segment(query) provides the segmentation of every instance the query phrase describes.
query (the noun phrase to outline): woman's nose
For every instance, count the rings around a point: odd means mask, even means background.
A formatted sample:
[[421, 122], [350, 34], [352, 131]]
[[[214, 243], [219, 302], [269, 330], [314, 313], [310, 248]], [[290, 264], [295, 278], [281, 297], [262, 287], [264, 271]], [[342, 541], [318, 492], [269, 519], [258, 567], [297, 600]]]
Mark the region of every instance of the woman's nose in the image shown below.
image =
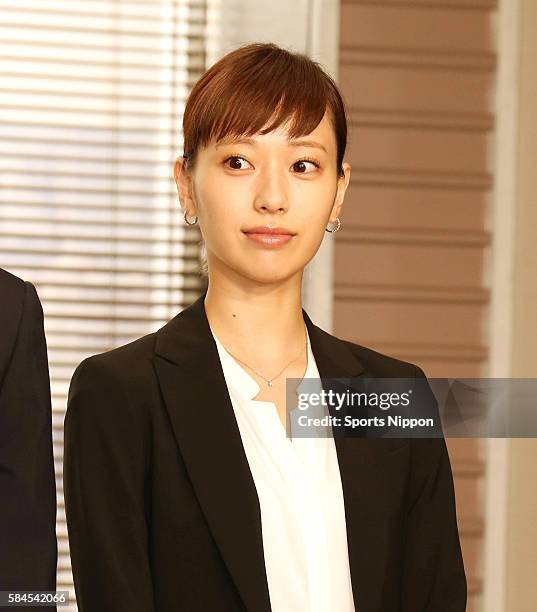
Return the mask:
[[260, 173], [257, 181], [255, 199], [254, 203], [257, 208], [274, 212], [281, 210], [287, 210], [288, 206], [287, 181], [283, 173], [272, 169], [266, 169], [264, 172]]

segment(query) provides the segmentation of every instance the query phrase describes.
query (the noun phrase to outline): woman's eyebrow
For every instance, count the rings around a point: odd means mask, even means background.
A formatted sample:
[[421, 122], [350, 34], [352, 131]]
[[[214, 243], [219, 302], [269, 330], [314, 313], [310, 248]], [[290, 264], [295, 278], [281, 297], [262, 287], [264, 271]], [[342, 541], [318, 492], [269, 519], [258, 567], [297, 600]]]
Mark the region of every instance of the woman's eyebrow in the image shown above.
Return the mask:
[[215, 148], [229, 144], [246, 144], [256, 146], [257, 144], [254, 139], [250, 138], [240, 138], [228, 136], [223, 138], [216, 144]]
[[301, 139], [302, 140], [292, 140], [288, 141], [291, 146], [304, 146], [308, 147], [319, 148], [323, 150], [324, 152], [328, 153], [328, 152], [324, 145], [317, 141]]
[[[243, 138], [225, 137], [216, 144], [216, 148], [228, 144], [246, 144], [254, 146], [257, 146], [257, 142], [252, 138]], [[303, 146], [307, 147], [318, 148], [328, 153], [326, 147], [321, 143], [317, 141], [305, 139], [295, 139], [287, 141], [290, 146]]]

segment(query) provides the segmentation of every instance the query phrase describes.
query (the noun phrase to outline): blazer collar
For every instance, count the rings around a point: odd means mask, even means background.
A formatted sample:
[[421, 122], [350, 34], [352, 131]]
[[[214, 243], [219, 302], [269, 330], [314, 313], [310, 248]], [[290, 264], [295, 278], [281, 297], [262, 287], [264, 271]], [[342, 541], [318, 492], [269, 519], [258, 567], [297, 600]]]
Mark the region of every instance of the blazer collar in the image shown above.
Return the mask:
[[[162, 394], [178, 446], [199, 502], [215, 541], [247, 609], [256, 612], [270, 612], [270, 601], [264, 560], [259, 500], [239, 432], [217, 349], [207, 318], [204, 303], [206, 290], [199, 298], [173, 318], [156, 333], [154, 364]], [[361, 478], [366, 476], [368, 440], [334, 437], [344, 496], [350, 566], [355, 606], [366, 612], [365, 602], [375, 602], [375, 587], [372, 575], [383, 576], [383, 560], [377, 554], [377, 565], [373, 564], [364, 547], [371, 538], [367, 521], [368, 511], [364, 485]], [[365, 375], [364, 367], [345, 342], [316, 326], [302, 309], [320, 378], [345, 378]]]
[[[204, 300], [207, 292], [205, 291], [192, 304], [183, 310], [157, 332], [156, 348], [155, 352], [175, 364], [180, 364], [191, 360], [193, 355], [200, 352], [205, 353], [209, 352], [217, 357], [217, 349], [205, 311]], [[309, 334], [311, 346], [316, 359], [321, 377], [341, 377], [356, 376], [362, 373], [364, 369], [361, 363], [350, 350], [344, 341], [326, 332], [314, 324], [304, 309], [302, 309], [303, 317]]]

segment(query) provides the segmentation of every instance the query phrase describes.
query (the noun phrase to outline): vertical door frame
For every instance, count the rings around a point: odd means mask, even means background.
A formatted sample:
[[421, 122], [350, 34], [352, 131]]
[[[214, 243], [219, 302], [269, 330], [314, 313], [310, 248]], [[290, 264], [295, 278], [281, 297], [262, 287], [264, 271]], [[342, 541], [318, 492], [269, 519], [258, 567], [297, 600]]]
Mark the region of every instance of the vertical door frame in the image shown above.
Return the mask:
[[[333, 270], [334, 261], [335, 234], [326, 232], [320, 247], [314, 258], [305, 268], [303, 282], [303, 306], [315, 323], [328, 332], [332, 332], [333, 328], [334, 276]], [[306, 51], [309, 57], [320, 63], [337, 82], [338, 76], [339, 54], [339, 38], [340, 0], [309, 0], [308, 7], [310, 25]]]
[[[510, 377], [512, 372], [513, 265], [514, 257], [514, 233], [516, 194], [517, 154], [520, 30], [520, 0], [500, 0], [496, 20], [496, 45], [498, 61], [494, 110], [496, 123], [494, 152], [494, 178], [493, 201], [490, 222], [493, 239], [490, 265], [488, 269], [491, 289], [491, 304], [489, 324], [489, 342], [490, 350], [489, 377]], [[486, 439], [485, 516], [485, 528], [483, 566], [483, 610], [489, 612], [506, 612], [507, 554], [507, 518], [509, 459], [509, 439], [505, 438]]]

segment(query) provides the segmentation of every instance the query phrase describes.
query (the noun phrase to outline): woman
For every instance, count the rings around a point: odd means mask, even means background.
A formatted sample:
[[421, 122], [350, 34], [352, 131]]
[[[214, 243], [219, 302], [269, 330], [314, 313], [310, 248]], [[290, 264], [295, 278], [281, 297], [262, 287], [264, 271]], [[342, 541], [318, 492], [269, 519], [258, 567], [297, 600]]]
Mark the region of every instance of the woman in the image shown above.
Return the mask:
[[79, 611], [257, 611], [464, 612], [466, 601], [466, 583], [457, 529], [452, 476], [444, 439], [365, 439], [335, 438], [291, 440], [284, 435], [287, 422], [285, 387], [287, 378], [386, 377], [424, 377], [419, 368], [333, 336], [314, 325], [300, 304], [303, 269], [317, 251], [326, 232], [339, 229], [339, 217], [350, 174], [350, 165], [343, 161], [346, 143], [345, 109], [337, 87], [314, 61], [271, 44], [253, 44], [234, 50], [209, 69], [193, 87], [183, 116], [185, 155], [175, 163], [175, 178], [186, 223], [199, 223], [207, 252], [208, 290], [157, 332], [81, 362], [72, 379], [65, 425], [64, 483], [72, 563]]

